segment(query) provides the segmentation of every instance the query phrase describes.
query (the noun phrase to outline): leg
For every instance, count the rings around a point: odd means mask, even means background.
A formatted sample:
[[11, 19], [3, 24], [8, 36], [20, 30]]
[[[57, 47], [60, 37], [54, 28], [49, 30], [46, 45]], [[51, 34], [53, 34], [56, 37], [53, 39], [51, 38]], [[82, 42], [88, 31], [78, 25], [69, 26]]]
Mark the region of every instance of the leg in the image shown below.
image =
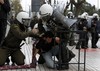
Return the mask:
[[54, 48], [53, 46], [51, 50], [47, 52], [42, 54], [45, 61], [48, 67], [53, 68], [55, 68], [54, 62], [52, 58], [53, 55], [57, 55], [59, 48], [60, 47], [56, 46]]
[[95, 42], [95, 48], [98, 48], [96, 44], [97, 44], [99, 37], [98, 38], [98, 33], [96, 33]]
[[97, 34], [96, 33], [92, 33], [92, 48], [96, 48], [97, 47], [96, 44], [98, 40], [97, 41], [98, 37], [96, 36]]
[[11, 55], [12, 58], [14, 62], [18, 65], [24, 65], [25, 62], [24, 61], [25, 57], [23, 53], [22, 54], [21, 50], [15, 50], [17, 51], [13, 51]]
[[35, 47], [33, 45], [32, 54], [32, 63], [30, 64], [31, 66], [32, 67], [36, 68], [37, 63], [36, 65], [37, 60], [35, 54], [36, 56], [36, 52], [37, 52]]
[[[75, 33], [71, 32], [69, 33], [71, 41], [70, 39], [69, 44], [71, 46], [72, 46], [76, 44], [74, 40], [75, 40], [74, 35], [74, 34]], [[74, 27], [73, 27], [69, 30], [74, 30]]]
[[83, 33], [83, 37], [82, 40], [83, 38], [82, 44], [82, 48], [88, 48], [88, 34], [86, 32], [84, 35]]
[[80, 49], [80, 47], [82, 43], [81, 38], [82, 40], [82, 36], [83, 35], [79, 34], [79, 38], [77, 44], [76, 45], [76, 49]]
[[54, 62], [52, 58], [52, 54], [49, 52], [45, 52], [47, 53], [43, 53], [42, 55], [46, 63], [49, 68], [54, 68]]
[[5, 64], [6, 60], [9, 55], [8, 50], [0, 48], [0, 66], [3, 66]]
[[2, 20], [1, 22], [0, 20], [0, 47], [5, 37], [6, 29], [7, 25], [7, 21], [6, 20]]
[[9, 65], [10, 61], [9, 56], [6, 60], [6, 64]]
[[11, 57], [12, 66], [15, 66], [15, 63], [13, 58]]
[[39, 65], [40, 64], [44, 64], [45, 62], [45, 61], [43, 57], [41, 53], [40, 56], [38, 60]]
[[94, 48], [94, 43], [95, 45], [94, 41], [95, 37], [94, 39], [94, 33], [91, 33], [92, 39], [92, 48]]

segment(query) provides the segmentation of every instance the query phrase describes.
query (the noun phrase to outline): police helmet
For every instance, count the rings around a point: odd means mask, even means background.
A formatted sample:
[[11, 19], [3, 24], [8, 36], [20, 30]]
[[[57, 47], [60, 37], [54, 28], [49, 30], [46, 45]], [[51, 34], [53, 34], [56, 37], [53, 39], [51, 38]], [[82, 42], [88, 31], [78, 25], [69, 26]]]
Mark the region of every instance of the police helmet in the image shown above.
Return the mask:
[[82, 19], [87, 19], [88, 17], [88, 13], [86, 12], [84, 12], [81, 16]]
[[23, 19], [30, 19], [29, 14], [26, 12], [19, 12], [16, 17], [17, 20], [22, 24], [26, 25], [25, 22], [23, 24]]
[[48, 4], [44, 4], [40, 7], [39, 12], [40, 16], [43, 17], [48, 15], [51, 16], [53, 12], [53, 7], [52, 9], [51, 5]]
[[99, 18], [99, 15], [96, 13], [94, 13], [93, 16], [93, 18]]
[[74, 17], [73, 12], [69, 11], [68, 14], [68, 18], [73, 18]]

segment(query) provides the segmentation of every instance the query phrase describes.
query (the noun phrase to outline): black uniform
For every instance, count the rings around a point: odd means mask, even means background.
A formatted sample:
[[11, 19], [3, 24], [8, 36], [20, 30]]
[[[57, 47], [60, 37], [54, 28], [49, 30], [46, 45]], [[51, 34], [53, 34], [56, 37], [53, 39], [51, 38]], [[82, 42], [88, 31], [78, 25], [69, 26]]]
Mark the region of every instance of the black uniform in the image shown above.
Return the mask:
[[9, 0], [4, 0], [4, 4], [1, 4], [0, 2], [0, 45], [3, 40], [5, 36], [6, 29], [7, 23], [7, 16], [10, 10], [10, 5]]
[[100, 26], [99, 28], [99, 22], [97, 18], [93, 18], [91, 24], [91, 30], [92, 42], [92, 48], [97, 48], [96, 44], [99, 38], [98, 35]]
[[88, 48], [88, 37], [87, 32], [88, 34], [88, 28], [87, 23], [88, 23], [86, 19], [81, 19], [77, 26], [78, 30], [82, 32], [79, 33], [79, 38], [78, 42], [76, 46], [76, 49], [80, 48], [81, 45], [81, 48]]

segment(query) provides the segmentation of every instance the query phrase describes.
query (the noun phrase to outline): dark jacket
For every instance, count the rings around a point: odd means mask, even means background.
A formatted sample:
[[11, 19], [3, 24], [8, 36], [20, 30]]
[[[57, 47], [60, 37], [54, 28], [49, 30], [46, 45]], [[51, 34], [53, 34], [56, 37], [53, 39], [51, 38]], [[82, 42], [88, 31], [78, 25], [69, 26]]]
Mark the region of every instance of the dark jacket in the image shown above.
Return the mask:
[[77, 25], [78, 30], [82, 30], [83, 32], [84, 28], [85, 26], [88, 30], [88, 26], [87, 23], [88, 23], [86, 19], [81, 19], [79, 23]]
[[[5, 46], [9, 48], [14, 48], [12, 49], [17, 48], [19, 48], [22, 41], [23, 40], [27, 37], [30, 36], [34, 36], [32, 37], [36, 36], [30, 31], [26, 31], [26, 28], [25, 30], [24, 25], [18, 24], [11, 24], [11, 26], [8, 34], [3, 43], [3, 46]], [[23, 29], [24, 29], [24, 30], [23, 31]]]
[[[98, 26], [97, 26], [97, 23], [99, 23], [99, 22], [97, 18], [93, 18], [91, 22], [91, 31], [92, 33], [97, 33], [97, 29], [96, 29]], [[99, 24], [98, 24], [99, 25]], [[97, 26], [97, 27], [96, 27]]]
[[[42, 50], [43, 52], [47, 52], [52, 49], [53, 46], [58, 44], [55, 42], [54, 34], [50, 31], [46, 31], [45, 33], [44, 31], [44, 34], [40, 39], [38, 43], [36, 44], [36, 48]], [[43, 39], [44, 37], [47, 38], [47, 37], [52, 38], [52, 41], [49, 43], [45, 42], [47, 41]]]
[[40, 39], [36, 46], [36, 48], [42, 50], [42, 52], [47, 52], [52, 49], [52, 48], [54, 45], [54, 39], [51, 43], [47, 43], [45, 40], [41, 39], [41, 41]]
[[99, 35], [100, 33], [100, 19], [98, 22], [97, 20], [96, 31]]
[[0, 2], [0, 19], [7, 19], [7, 15], [9, 12], [11, 8], [10, 5], [9, 0], [4, 0], [4, 4], [1, 4]]

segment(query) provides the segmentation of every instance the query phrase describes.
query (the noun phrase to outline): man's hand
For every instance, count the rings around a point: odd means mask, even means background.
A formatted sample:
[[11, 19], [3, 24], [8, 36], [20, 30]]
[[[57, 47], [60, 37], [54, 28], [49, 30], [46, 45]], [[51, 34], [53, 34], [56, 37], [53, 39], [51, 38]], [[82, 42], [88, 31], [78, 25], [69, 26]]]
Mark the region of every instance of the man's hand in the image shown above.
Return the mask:
[[0, 0], [0, 3], [3, 4], [4, 4], [4, 0]]
[[60, 38], [59, 37], [55, 37], [56, 43], [60, 43]]
[[98, 34], [98, 37], [100, 37], [100, 34]]
[[87, 31], [87, 28], [85, 27], [83, 27], [83, 31]]

